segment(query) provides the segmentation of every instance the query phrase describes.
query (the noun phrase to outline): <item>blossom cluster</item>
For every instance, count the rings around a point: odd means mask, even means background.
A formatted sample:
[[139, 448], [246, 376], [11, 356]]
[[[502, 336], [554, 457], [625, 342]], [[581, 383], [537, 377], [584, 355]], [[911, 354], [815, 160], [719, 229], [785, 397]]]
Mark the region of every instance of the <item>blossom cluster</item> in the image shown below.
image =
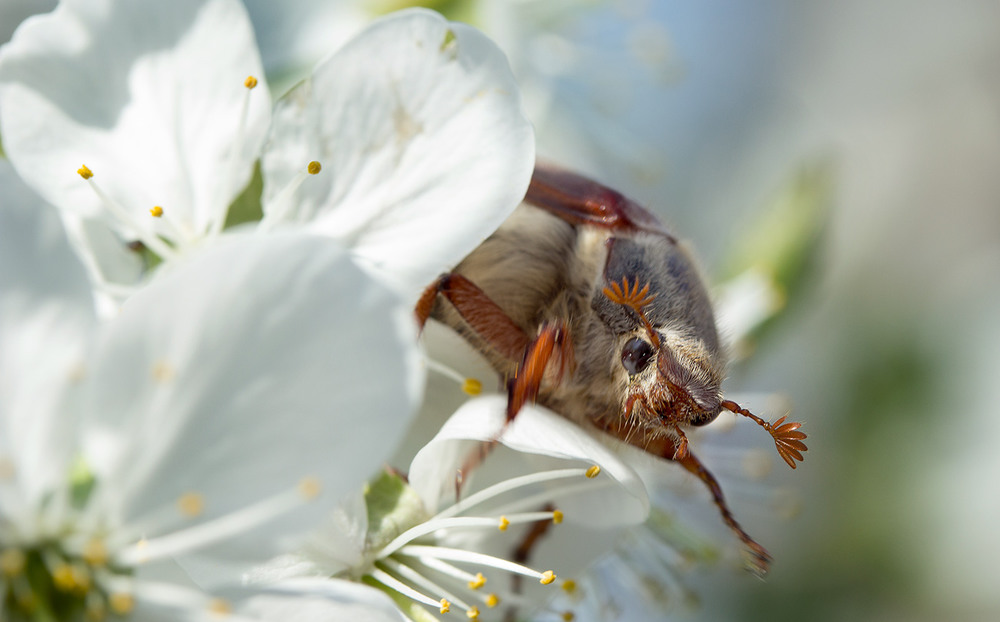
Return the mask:
[[[315, 68], [310, 78], [272, 102], [246, 10], [238, 0], [185, 0], [169, 3], [103, 0], [63, 0], [53, 12], [26, 20], [0, 54], [0, 311], [0, 620], [347, 620], [418, 620], [454, 612], [475, 619], [491, 610], [555, 616], [579, 600], [571, 576], [608, 551], [618, 535], [650, 517], [650, 495], [641, 457], [623, 457], [586, 430], [533, 405], [505, 429], [501, 396], [481, 395], [473, 352], [454, 357], [448, 337], [418, 339], [411, 309], [422, 288], [480, 244], [513, 210], [527, 189], [535, 158], [534, 135], [505, 56], [484, 34], [427, 10], [411, 9], [377, 19]], [[455, 474], [476, 445], [501, 431], [503, 444], [458, 495]], [[443, 426], [428, 420], [436, 399], [424, 388], [458, 397], [461, 405]], [[434, 439], [407, 450], [407, 438], [435, 429]], [[383, 468], [403, 457], [407, 475]]]

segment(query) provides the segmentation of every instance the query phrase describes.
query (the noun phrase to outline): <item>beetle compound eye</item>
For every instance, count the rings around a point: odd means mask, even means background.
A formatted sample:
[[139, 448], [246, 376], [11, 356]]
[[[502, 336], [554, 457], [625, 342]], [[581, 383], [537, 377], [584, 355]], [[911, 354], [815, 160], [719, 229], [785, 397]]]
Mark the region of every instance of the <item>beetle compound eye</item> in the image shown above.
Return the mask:
[[651, 344], [637, 337], [632, 337], [624, 346], [621, 353], [621, 360], [623, 365], [630, 375], [634, 375], [644, 370], [648, 365], [654, 351]]

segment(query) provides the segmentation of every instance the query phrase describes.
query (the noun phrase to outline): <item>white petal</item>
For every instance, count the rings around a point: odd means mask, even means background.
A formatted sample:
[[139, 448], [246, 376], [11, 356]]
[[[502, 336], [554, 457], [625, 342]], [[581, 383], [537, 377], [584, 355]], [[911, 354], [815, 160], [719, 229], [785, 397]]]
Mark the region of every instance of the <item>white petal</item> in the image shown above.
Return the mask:
[[[175, 2], [116, 2], [108, 0], [67, 0], [52, 13], [26, 22], [0, 55], [0, 117], [5, 151], [21, 175], [48, 200], [61, 209], [97, 214], [103, 205], [75, 171], [84, 163], [95, 173], [94, 180], [144, 227], [173, 238], [163, 221], [169, 218], [184, 235], [198, 235], [224, 216], [229, 203], [248, 181], [268, 124], [270, 102], [263, 82], [251, 95], [246, 135], [236, 137], [246, 90], [242, 83], [249, 74], [262, 79], [262, 69], [245, 9], [237, 0], [183, 0]], [[147, 210], [161, 205], [167, 214], [154, 223]], [[118, 221], [120, 233], [136, 232]]]
[[270, 531], [244, 550], [242, 539], [226, 551], [230, 556], [261, 561], [291, 549], [311, 525], [342, 496], [357, 489], [394, 449], [419, 398], [416, 389], [422, 381], [409, 309], [356, 268], [339, 245], [324, 238], [301, 235], [252, 237], [231, 235], [226, 243], [210, 248], [165, 274], [130, 299], [106, 330], [95, 358], [90, 400], [86, 402], [84, 448], [120, 521], [131, 521], [158, 510], [172, 511], [180, 496], [193, 491], [204, 496], [204, 520], [220, 517], [297, 485], [304, 477], [317, 477], [323, 485], [321, 497], [291, 519], [272, 523], [281, 534], [296, 528], [293, 540], [278, 542]]
[[[573, 466], [589, 467], [594, 464], [600, 465], [603, 484], [566, 494], [559, 489], [568, 485], [562, 480], [553, 489], [553, 498], [565, 513], [567, 522], [580, 521], [592, 526], [604, 526], [641, 523], [649, 512], [649, 502], [645, 489], [637, 473], [600, 442], [578, 426], [544, 408], [527, 404], [503, 433], [500, 443], [514, 452], [497, 449], [471, 474], [492, 481], [499, 478], [488, 473], [492, 470], [502, 471], [507, 478], [516, 474]], [[452, 416], [434, 439], [414, 457], [409, 473], [410, 482], [429, 508], [438, 508], [443, 500], [454, 496], [455, 474], [477, 450], [479, 442], [493, 440], [503, 428], [506, 400], [502, 395], [471, 399]]]
[[270, 587], [259, 589], [257, 593], [237, 602], [235, 608], [236, 613], [256, 619], [290, 622], [409, 622], [387, 595], [374, 588], [365, 585], [334, 579], [300, 579], [280, 583]]
[[[519, 93], [504, 56], [488, 38], [469, 26], [447, 22], [434, 12], [413, 9], [395, 14], [373, 24], [315, 71], [312, 78], [277, 103], [271, 136], [263, 158], [266, 223], [294, 222], [344, 241], [365, 262], [411, 296], [470, 252], [510, 214], [526, 190], [534, 164], [533, 132], [521, 110]], [[293, 198], [284, 201], [278, 195], [313, 158], [323, 163], [323, 172], [306, 180]]]
[[365, 550], [368, 525], [366, 502], [363, 492], [359, 489], [356, 494], [348, 495], [328, 517], [324, 518], [319, 527], [310, 534], [301, 552], [280, 556], [246, 572], [243, 577], [244, 584], [266, 584], [297, 577], [330, 577], [352, 568], [361, 567]]
[[6, 0], [0, 4], [0, 44], [7, 43], [14, 31], [24, 19], [32, 15], [52, 10], [56, 4], [56, 0]]
[[[63, 399], [74, 378], [86, 373], [83, 363], [84, 349], [94, 329], [95, 317], [89, 283], [82, 267], [69, 247], [54, 210], [47, 206], [20, 181], [6, 162], [0, 160], [0, 464], [0, 471], [9, 471], [12, 466], [22, 501], [34, 502], [65, 476], [68, 462], [74, 452], [74, 421]], [[14, 500], [0, 496], [0, 503], [9, 513]], [[6, 477], [0, 473], [0, 485]]]

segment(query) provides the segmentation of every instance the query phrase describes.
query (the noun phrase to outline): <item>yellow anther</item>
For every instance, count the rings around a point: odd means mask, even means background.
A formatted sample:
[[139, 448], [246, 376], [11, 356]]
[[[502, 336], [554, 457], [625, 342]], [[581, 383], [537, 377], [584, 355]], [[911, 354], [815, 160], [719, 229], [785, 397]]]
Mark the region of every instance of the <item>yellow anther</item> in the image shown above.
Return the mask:
[[227, 600], [220, 598], [213, 598], [208, 605], [208, 611], [213, 614], [220, 616], [229, 616], [232, 612], [232, 606]]
[[568, 594], [572, 594], [577, 590], [577, 585], [575, 581], [571, 579], [567, 579], [562, 583], [561, 588]]
[[498, 595], [494, 593], [490, 593], [486, 598], [485, 603], [489, 608], [495, 608], [500, 602]]
[[115, 592], [110, 595], [108, 601], [110, 607], [113, 612], [120, 616], [128, 615], [134, 608], [135, 603], [133, 595], [123, 592]]
[[311, 161], [307, 167], [307, 171], [310, 175], [314, 175], [318, 174], [321, 170], [321, 166], [320, 162], [316, 161]]
[[446, 598], [442, 598], [440, 602], [440, 608], [439, 610], [441, 614], [445, 614], [449, 612], [451, 604]]
[[24, 571], [26, 561], [26, 557], [20, 549], [11, 549], [3, 550], [0, 554], [0, 569], [4, 576], [11, 577], [19, 575]]
[[68, 378], [71, 383], [77, 384], [83, 381], [86, 377], [87, 369], [84, 363], [79, 361], [71, 367], [69, 371]]
[[75, 564], [71, 566], [74, 585], [74, 590], [79, 593], [84, 594], [89, 591], [92, 585], [91, 575], [87, 568], [80, 564]]
[[539, 581], [541, 584], [546, 585], [551, 584], [557, 578], [554, 572], [550, 570], [546, 570], [548, 571], [543, 572], [541, 577]]
[[138, 561], [141, 563], [145, 563], [148, 559], [148, 552], [149, 543], [147, 539], [143, 538], [136, 542], [135, 547], [137, 555]]
[[244, 86], [248, 89], [252, 89], [256, 87], [258, 83], [257, 78], [251, 75], [246, 78], [244, 82]]
[[75, 573], [70, 565], [66, 563], [59, 563], [52, 570], [52, 575], [53, 583], [58, 590], [65, 592], [71, 592], [76, 586]]
[[499, 531], [506, 531], [510, 524], [510, 521], [505, 516], [501, 516], [498, 527]]
[[304, 478], [299, 482], [298, 487], [299, 494], [306, 500], [313, 500], [317, 498], [322, 491], [322, 484], [318, 477], [309, 476]]
[[0, 480], [8, 480], [13, 479], [16, 470], [12, 461], [4, 457], [0, 456]]
[[201, 494], [193, 492], [183, 494], [178, 500], [177, 503], [178, 508], [182, 515], [189, 518], [193, 518], [202, 514], [204, 510], [204, 498]]
[[587, 469], [586, 473], [586, 477], [592, 479], [596, 477], [600, 474], [601, 470], [598, 465], [593, 465]]
[[93, 177], [93, 173], [86, 165], [82, 165], [77, 171], [77, 172], [83, 179], [88, 180]]
[[155, 206], [150, 210], [150, 214], [155, 218], [159, 218], [163, 216], [164, 211], [161, 206]]
[[469, 589], [475, 590], [481, 588], [486, 583], [486, 579], [482, 573], [477, 573], [474, 579], [469, 581], [468, 584]]
[[563, 521], [564, 515], [562, 511], [558, 510], [554, 510], [552, 518], [554, 524], [559, 524]]
[[89, 541], [84, 547], [82, 553], [82, 557], [84, 561], [92, 566], [105, 566], [108, 560], [108, 551], [102, 540], [96, 538]]
[[153, 366], [151, 374], [154, 380], [158, 382], [166, 382], [172, 379], [175, 375], [175, 371], [166, 361], [157, 361]]
[[480, 613], [477, 607], [473, 606], [465, 612], [467, 616], [470, 620], [478, 620]]
[[561, 614], [561, 619], [565, 622], [572, 622], [575, 618], [575, 614], [571, 611], [566, 611]]
[[87, 600], [86, 607], [86, 619], [92, 622], [103, 622], [107, 617], [107, 608], [104, 601], [98, 598], [91, 598]]
[[463, 392], [471, 396], [479, 395], [482, 391], [482, 383], [478, 380], [474, 378], [466, 378], [463, 383], [462, 388]]
[[37, 606], [37, 601], [33, 592], [29, 591], [23, 591], [16, 595], [17, 604], [18, 608], [25, 612], [30, 614], [34, 612]]

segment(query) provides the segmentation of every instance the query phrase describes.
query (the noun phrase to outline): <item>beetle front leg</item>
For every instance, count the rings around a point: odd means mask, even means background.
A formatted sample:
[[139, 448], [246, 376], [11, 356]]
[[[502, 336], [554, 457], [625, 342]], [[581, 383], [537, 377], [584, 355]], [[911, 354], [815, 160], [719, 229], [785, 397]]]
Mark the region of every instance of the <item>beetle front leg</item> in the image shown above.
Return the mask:
[[415, 313], [418, 325], [422, 329], [432, 312], [439, 294], [449, 301], [472, 330], [504, 356], [512, 361], [520, 360], [531, 340], [491, 298], [474, 283], [461, 274], [449, 273], [442, 276], [424, 290], [415, 308]]

